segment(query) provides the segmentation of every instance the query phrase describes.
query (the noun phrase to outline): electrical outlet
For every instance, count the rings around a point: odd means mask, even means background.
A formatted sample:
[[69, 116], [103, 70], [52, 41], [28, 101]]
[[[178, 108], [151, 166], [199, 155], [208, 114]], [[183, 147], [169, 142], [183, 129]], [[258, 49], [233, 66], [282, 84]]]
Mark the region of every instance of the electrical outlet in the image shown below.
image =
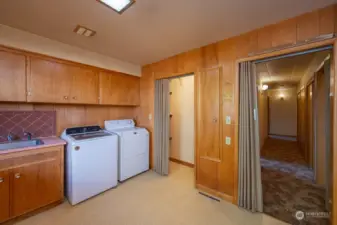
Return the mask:
[[226, 137], [225, 141], [226, 143], [226, 145], [231, 145], [231, 138], [230, 137]]
[[230, 116], [226, 116], [226, 124], [229, 125], [231, 124], [231, 117]]

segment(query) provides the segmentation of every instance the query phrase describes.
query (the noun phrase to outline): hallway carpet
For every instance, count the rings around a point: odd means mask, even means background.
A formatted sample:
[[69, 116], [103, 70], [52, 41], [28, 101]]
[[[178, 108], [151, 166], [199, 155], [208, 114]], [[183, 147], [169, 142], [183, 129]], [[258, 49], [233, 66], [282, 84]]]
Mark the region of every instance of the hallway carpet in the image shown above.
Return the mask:
[[243, 210], [232, 204], [224, 201], [218, 202], [199, 194], [194, 187], [194, 170], [171, 162], [170, 175], [166, 177], [162, 177], [151, 171], [142, 174], [127, 181], [115, 188], [75, 206], [71, 206], [66, 202], [50, 210], [29, 218], [18, 223], [18, 225], [243, 225], [247, 224], [252, 225], [284, 225], [285, 223], [263, 214], [253, 214]]
[[306, 216], [302, 221], [296, 220], [295, 215], [296, 211], [311, 212], [325, 212], [325, 192], [323, 188], [313, 183], [313, 171], [305, 165], [305, 162], [298, 149], [296, 142], [268, 138], [261, 152], [261, 164], [263, 191], [264, 213], [268, 214], [276, 218], [292, 224], [304, 224], [321, 225], [328, 224], [327, 219], [317, 218]]

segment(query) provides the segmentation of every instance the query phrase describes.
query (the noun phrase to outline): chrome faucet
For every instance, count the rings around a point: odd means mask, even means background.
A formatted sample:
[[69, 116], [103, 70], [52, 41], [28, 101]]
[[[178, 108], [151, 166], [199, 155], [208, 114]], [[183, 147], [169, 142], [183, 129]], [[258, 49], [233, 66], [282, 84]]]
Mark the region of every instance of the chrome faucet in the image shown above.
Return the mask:
[[30, 140], [32, 139], [32, 134], [29, 132], [24, 132], [24, 136], [27, 136], [27, 139]]
[[7, 140], [10, 142], [12, 142], [14, 140], [14, 136], [12, 132], [9, 132], [7, 136]]

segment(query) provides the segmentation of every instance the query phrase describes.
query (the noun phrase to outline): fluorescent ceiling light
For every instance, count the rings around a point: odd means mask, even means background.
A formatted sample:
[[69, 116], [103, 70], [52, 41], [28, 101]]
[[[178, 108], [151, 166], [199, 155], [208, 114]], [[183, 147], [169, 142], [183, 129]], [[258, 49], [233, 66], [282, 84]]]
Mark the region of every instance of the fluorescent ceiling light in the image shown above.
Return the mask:
[[100, 2], [111, 8], [119, 13], [121, 13], [127, 9], [129, 7], [136, 1], [134, 0], [97, 0]]

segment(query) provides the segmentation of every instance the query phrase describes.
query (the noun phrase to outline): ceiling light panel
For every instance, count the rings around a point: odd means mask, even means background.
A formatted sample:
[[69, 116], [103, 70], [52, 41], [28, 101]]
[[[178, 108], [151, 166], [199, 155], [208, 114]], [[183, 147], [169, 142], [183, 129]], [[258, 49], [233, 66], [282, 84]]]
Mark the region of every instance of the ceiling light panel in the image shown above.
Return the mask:
[[122, 13], [134, 3], [135, 3], [135, 0], [96, 0], [99, 2], [103, 4], [117, 12], [121, 14]]

